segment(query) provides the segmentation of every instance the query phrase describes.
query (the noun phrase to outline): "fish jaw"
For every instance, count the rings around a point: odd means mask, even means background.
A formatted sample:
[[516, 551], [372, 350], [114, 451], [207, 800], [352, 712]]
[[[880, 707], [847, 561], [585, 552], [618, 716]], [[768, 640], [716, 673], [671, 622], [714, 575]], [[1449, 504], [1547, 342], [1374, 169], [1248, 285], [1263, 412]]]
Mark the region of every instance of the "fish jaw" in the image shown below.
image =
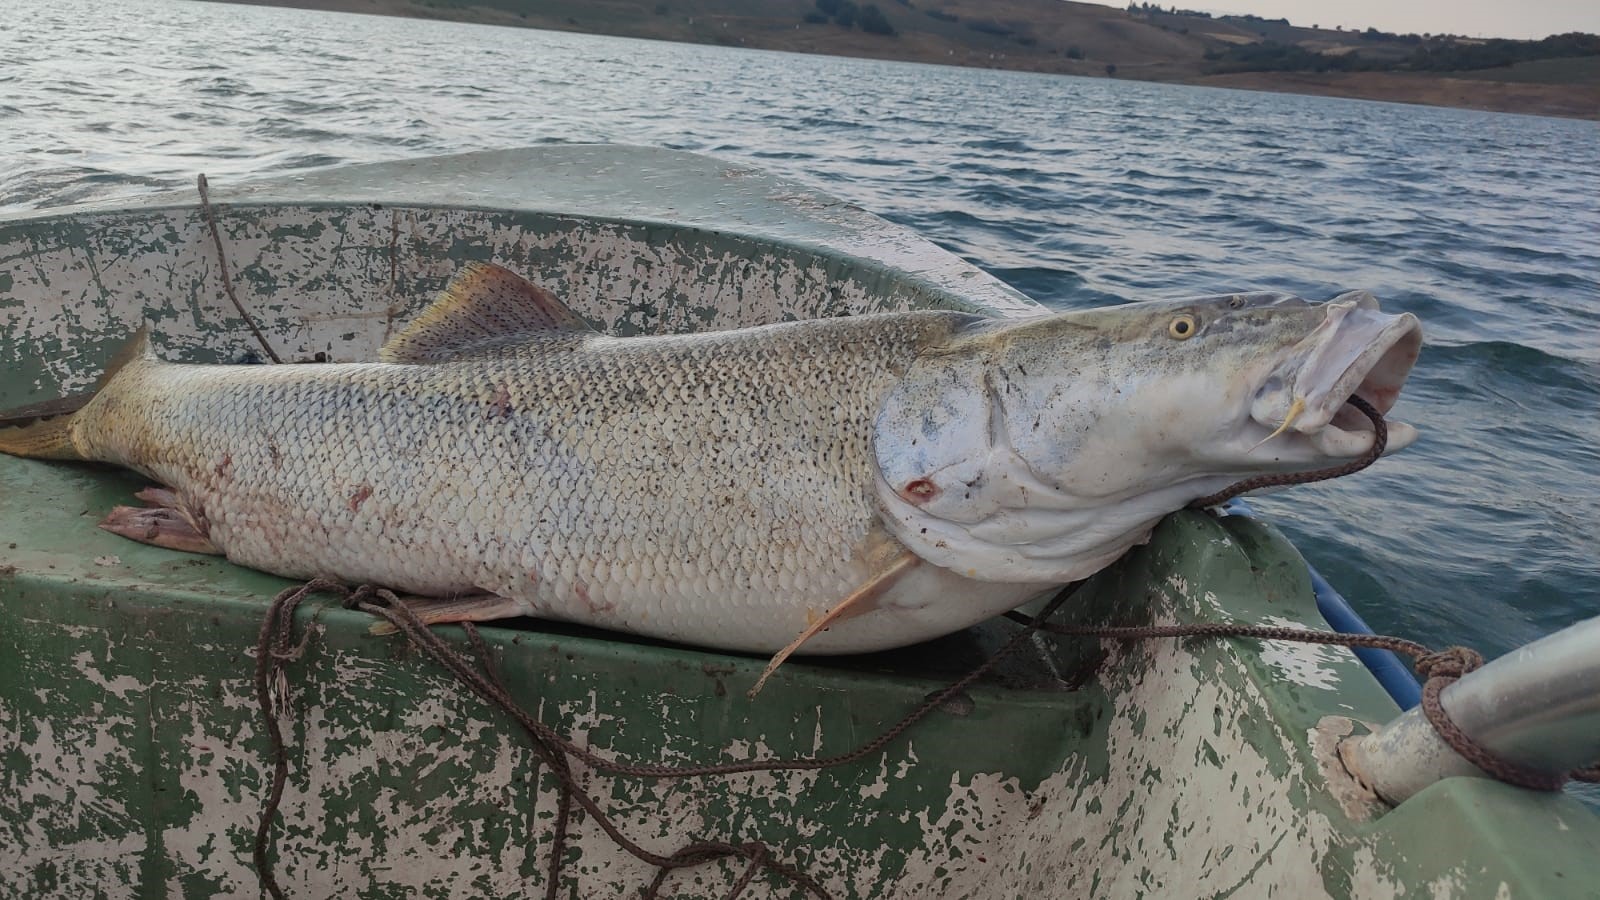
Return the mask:
[[[1281, 461], [1308, 464], [1354, 458], [1366, 453], [1371, 447], [1375, 430], [1369, 419], [1346, 403], [1351, 396], [1360, 397], [1384, 415], [1395, 406], [1401, 389], [1420, 352], [1422, 333], [1419, 321], [1410, 312], [1397, 315], [1382, 313], [1370, 292], [1352, 292], [1329, 302], [1325, 320], [1282, 358], [1257, 389], [1250, 407], [1250, 421], [1267, 432], [1253, 447], [1267, 444]], [[1405, 422], [1389, 421], [1385, 456], [1405, 448], [1417, 439], [1419, 431]], [[1293, 436], [1278, 440], [1281, 431]], [[1240, 434], [1254, 434], [1247, 427]]]

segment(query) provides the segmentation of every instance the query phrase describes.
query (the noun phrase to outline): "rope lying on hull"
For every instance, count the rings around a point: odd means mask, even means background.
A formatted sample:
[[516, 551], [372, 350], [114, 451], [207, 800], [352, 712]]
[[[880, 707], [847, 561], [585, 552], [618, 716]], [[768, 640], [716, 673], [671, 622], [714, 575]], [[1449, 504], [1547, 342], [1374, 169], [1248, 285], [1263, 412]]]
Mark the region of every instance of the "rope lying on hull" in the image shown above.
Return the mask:
[[[1326, 644], [1387, 650], [1413, 657], [1416, 672], [1424, 681], [1421, 706], [1429, 722], [1453, 751], [1499, 781], [1534, 790], [1558, 791], [1570, 780], [1600, 782], [1600, 763], [1565, 773], [1549, 773], [1522, 766], [1501, 757], [1476, 742], [1450, 719], [1439, 698], [1445, 687], [1484, 664], [1482, 654], [1457, 645], [1435, 653], [1418, 642], [1393, 637], [1258, 626], [1214, 624], [1120, 628], [1057, 625], [1033, 621], [1015, 612], [1007, 616], [1050, 633], [1129, 640], [1190, 636], [1239, 637]], [[1363, 456], [1341, 465], [1308, 472], [1256, 476], [1190, 503], [1191, 508], [1214, 507], [1251, 490], [1321, 481], [1355, 473], [1375, 463], [1387, 447], [1388, 429], [1381, 413], [1360, 396], [1352, 395], [1345, 401], [1371, 420], [1374, 431], [1373, 444]]]
[[1025, 626], [986, 661], [929, 697], [886, 730], [851, 750], [837, 755], [684, 766], [633, 764], [602, 756], [562, 735], [519, 706], [498, 674], [488, 645], [470, 622], [461, 624], [476, 659], [476, 666], [420, 621], [391, 591], [366, 585], [353, 589], [321, 579], [279, 593], [270, 606], [257, 643], [256, 692], [271, 747], [273, 774], [256, 833], [253, 856], [262, 887], [276, 900], [285, 900], [268, 856], [272, 828], [287, 776], [287, 753], [278, 719], [286, 702], [285, 665], [300, 658], [310, 637], [293, 638], [293, 612], [306, 597], [320, 592], [339, 595], [344, 605], [386, 619], [415, 646], [488, 703], [509, 715], [524, 730], [543, 764], [548, 766], [558, 781], [558, 805], [546, 880], [546, 898], [558, 898], [573, 806], [583, 809], [617, 846], [658, 871], [640, 897], [657, 898], [672, 872], [727, 859], [743, 859], [746, 866], [726, 897], [737, 898], [764, 872], [779, 876], [810, 895], [831, 900], [819, 882], [795, 866], [778, 860], [772, 848], [762, 842], [695, 841], [666, 856], [649, 850], [626, 836], [573, 774], [573, 761], [610, 776], [657, 779], [708, 777], [754, 772], [817, 770], [852, 764], [880, 751], [1022, 647], [1036, 633], [1129, 641], [1189, 637], [1235, 637], [1382, 649], [1414, 657], [1418, 674], [1426, 679], [1422, 704], [1429, 720], [1453, 749], [1491, 776], [1511, 784], [1542, 791], [1557, 791], [1569, 780], [1600, 782], [1600, 765], [1557, 774], [1536, 771], [1501, 758], [1475, 742], [1449, 719], [1438, 699], [1446, 686], [1484, 663], [1480, 653], [1460, 646], [1436, 652], [1417, 642], [1397, 637], [1225, 623], [1160, 626], [1099, 626], [1062, 624], [1048, 621], [1077, 585], [1062, 590], [1036, 618], [1012, 611], [1007, 617]]
[[[299, 658], [310, 635], [293, 644], [293, 613], [303, 599], [318, 592], [339, 595], [347, 608], [359, 609], [387, 620], [417, 648], [453, 674], [476, 695], [513, 718], [527, 734], [542, 762], [550, 767], [559, 784], [559, 800], [546, 881], [546, 898], [558, 898], [572, 806], [582, 808], [621, 849], [658, 870], [654, 879], [640, 894], [646, 900], [658, 897], [671, 872], [729, 858], [746, 860], [746, 868], [727, 896], [737, 899], [762, 871], [778, 875], [810, 895], [832, 900], [819, 882], [796, 867], [778, 860], [771, 847], [759, 842], [695, 841], [669, 855], [654, 854], [625, 835], [572, 773], [574, 760], [602, 774], [632, 778], [671, 779], [720, 776], [740, 773], [817, 770], [852, 764], [879, 752], [936, 709], [983, 676], [1025, 644], [1038, 630], [1033, 625], [1017, 633], [995, 654], [962, 677], [934, 693], [886, 730], [851, 750], [837, 755], [684, 766], [626, 763], [594, 753], [541, 722], [517, 703], [499, 677], [488, 646], [471, 623], [460, 623], [477, 659], [476, 667], [418, 619], [391, 591], [367, 585], [352, 589], [324, 579], [317, 579], [279, 593], [270, 604], [257, 645], [256, 687], [259, 706], [266, 723], [274, 770], [256, 833], [253, 857], [263, 889], [277, 900], [286, 898], [274, 875], [268, 854], [273, 824], [287, 775], [287, 752], [277, 720], [286, 701], [285, 665]], [[1071, 585], [1056, 596], [1041, 614], [1041, 620], [1054, 613], [1076, 587]]]

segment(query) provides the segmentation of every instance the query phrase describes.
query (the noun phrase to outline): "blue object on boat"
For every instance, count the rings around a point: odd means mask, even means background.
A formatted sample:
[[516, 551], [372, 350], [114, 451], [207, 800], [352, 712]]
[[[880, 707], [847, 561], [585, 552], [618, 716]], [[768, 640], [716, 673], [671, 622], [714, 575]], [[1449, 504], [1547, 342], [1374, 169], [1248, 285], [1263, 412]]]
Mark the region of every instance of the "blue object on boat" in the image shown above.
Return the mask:
[[[1421, 687], [1412, 670], [1398, 655], [1391, 651], [1371, 648], [1351, 648], [1355, 654], [1402, 709], [1408, 709], [1420, 703]], [[1350, 605], [1346, 599], [1308, 561], [1307, 565], [1317, 606], [1320, 613], [1333, 629], [1344, 633], [1375, 634], [1370, 627]], [[1243, 499], [1235, 498], [1221, 508], [1222, 515], [1254, 516], [1254, 511]]]
[[[1410, 667], [1392, 651], [1370, 648], [1351, 648], [1357, 656], [1402, 709], [1408, 709], [1420, 703], [1421, 687]], [[1350, 606], [1346, 599], [1308, 562], [1309, 570], [1318, 610], [1333, 628], [1341, 632], [1372, 634], [1372, 629]]]

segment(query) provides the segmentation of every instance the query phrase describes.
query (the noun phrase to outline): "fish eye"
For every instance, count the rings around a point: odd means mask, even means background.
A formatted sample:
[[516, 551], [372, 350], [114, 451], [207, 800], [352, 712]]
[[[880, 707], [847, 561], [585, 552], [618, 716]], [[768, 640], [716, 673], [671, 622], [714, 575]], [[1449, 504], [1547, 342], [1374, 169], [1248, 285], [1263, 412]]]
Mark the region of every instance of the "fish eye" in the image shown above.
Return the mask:
[[1186, 340], [1194, 335], [1198, 329], [1198, 323], [1195, 317], [1189, 314], [1183, 314], [1173, 318], [1168, 327], [1169, 336], [1177, 340]]

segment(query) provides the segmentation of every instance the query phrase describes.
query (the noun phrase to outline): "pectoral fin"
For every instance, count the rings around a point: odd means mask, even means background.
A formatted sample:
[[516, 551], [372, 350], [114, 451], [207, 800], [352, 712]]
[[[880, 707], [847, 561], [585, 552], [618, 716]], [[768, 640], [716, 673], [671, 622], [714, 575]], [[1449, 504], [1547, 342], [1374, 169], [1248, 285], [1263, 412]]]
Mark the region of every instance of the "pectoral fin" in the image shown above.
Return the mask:
[[134, 495], [147, 503], [144, 507], [116, 506], [99, 524], [100, 528], [135, 541], [177, 551], [221, 556], [223, 552], [209, 540], [209, 528], [203, 515], [191, 510], [174, 491], [164, 488], [148, 488]]
[[748, 695], [752, 700], [760, 692], [767, 680], [785, 660], [810, 639], [838, 622], [847, 620], [877, 608], [878, 600], [921, 560], [910, 551], [903, 551], [890, 560], [863, 585], [829, 610], [800, 634], [797, 638], [773, 656]]

